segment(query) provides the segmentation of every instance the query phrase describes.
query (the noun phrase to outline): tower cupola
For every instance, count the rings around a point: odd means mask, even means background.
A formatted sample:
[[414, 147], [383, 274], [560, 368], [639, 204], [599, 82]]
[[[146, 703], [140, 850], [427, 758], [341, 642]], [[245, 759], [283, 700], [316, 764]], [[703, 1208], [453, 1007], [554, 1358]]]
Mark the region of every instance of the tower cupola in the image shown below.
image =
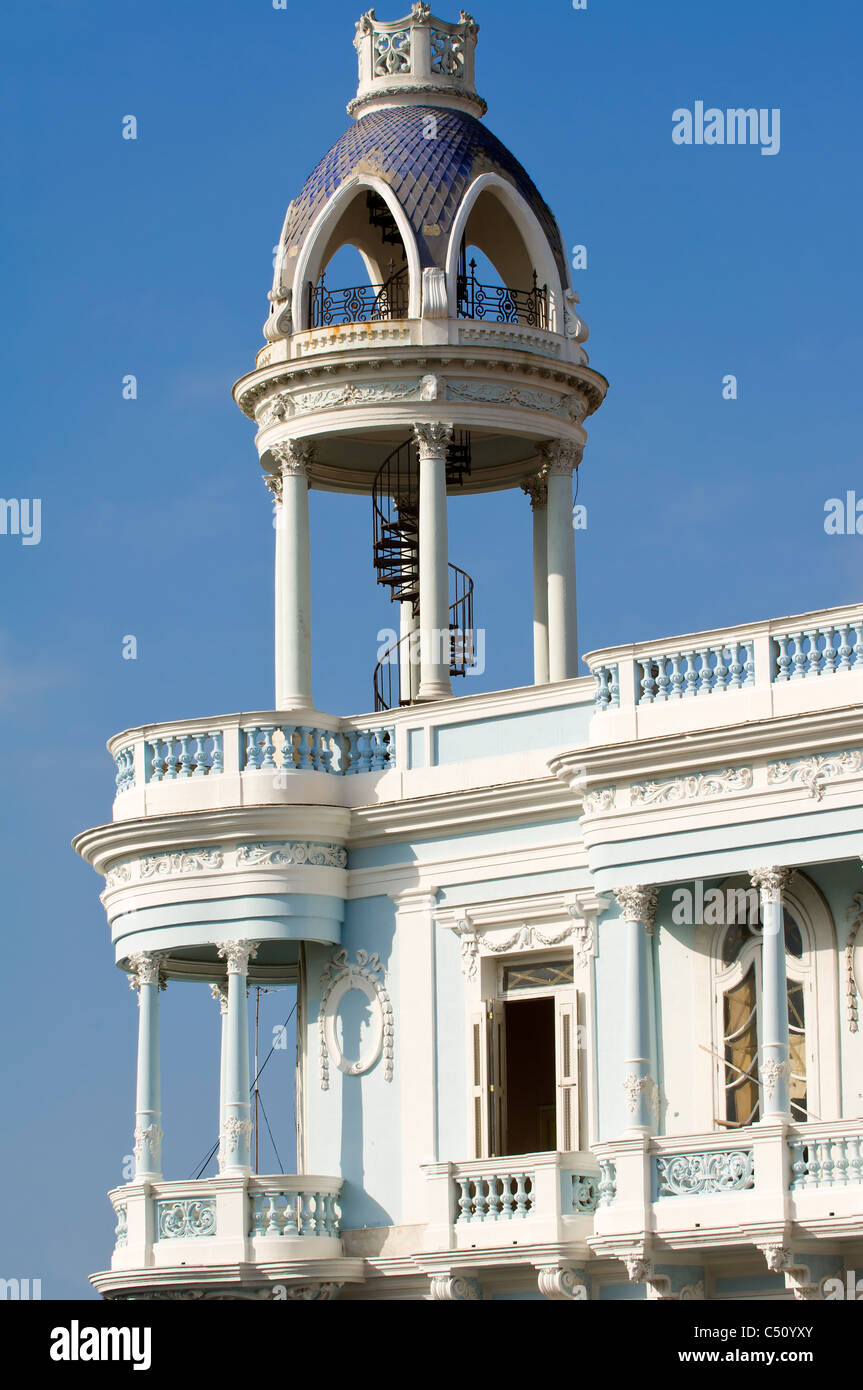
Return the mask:
[[482, 116], [488, 107], [474, 88], [474, 58], [479, 28], [471, 15], [461, 10], [458, 23], [448, 23], [432, 15], [430, 5], [418, 0], [407, 17], [393, 22], [379, 22], [372, 8], [357, 22], [355, 44], [359, 61], [359, 84], [356, 98], [348, 106], [348, 113], [356, 117], [376, 110], [409, 102], [435, 107], [447, 107]]

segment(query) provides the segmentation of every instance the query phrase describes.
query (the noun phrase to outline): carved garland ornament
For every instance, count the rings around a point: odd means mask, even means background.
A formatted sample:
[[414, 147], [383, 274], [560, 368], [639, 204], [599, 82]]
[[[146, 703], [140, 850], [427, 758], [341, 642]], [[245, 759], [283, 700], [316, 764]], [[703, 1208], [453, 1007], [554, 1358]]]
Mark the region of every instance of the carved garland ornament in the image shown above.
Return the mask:
[[[569, 924], [557, 933], [548, 934], [535, 926], [524, 924], [506, 937], [499, 941], [494, 941], [476, 931], [469, 917], [457, 923], [456, 929], [461, 939], [461, 960], [463, 974], [470, 980], [475, 980], [481, 953], [501, 954], [556, 946], [574, 938], [573, 951], [574, 968], [579, 969], [588, 964], [594, 952], [595, 932], [591, 922], [579, 921]], [[569, 912], [574, 916], [577, 909], [570, 907]]]
[[863, 768], [863, 750], [847, 750], [833, 754], [820, 754], [791, 761], [781, 761], [768, 764], [767, 779], [769, 785], [779, 785], [788, 784], [806, 787], [814, 798], [820, 802], [823, 798], [826, 784], [835, 779], [859, 773]]
[[[357, 1076], [369, 1072], [383, 1054], [385, 1080], [390, 1083], [393, 1077], [394, 1033], [392, 1004], [385, 986], [386, 973], [378, 955], [358, 949], [355, 963], [350, 964], [346, 950], [340, 950], [321, 975], [323, 991], [318, 1016], [321, 1090], [329, 1090], [329, 1064], [331, 1059], [345, 1075]], [[339, 1008], [345, 996], [352, 990], [357, 990], [366, 996], [372, 1011], [372, 1024], [370, 1037], [355, 1061], [345, 1057], [339, 1042], [336, 1026]]]
[[631, 788], [631, 804], [654, 805], [669, 804], [692, 799], [709, 798], [746, 790], [752, 787], [753, 773], [749, 766], [708, 773], [691, 775], [665, 781], [655, 781], [633, 784]]

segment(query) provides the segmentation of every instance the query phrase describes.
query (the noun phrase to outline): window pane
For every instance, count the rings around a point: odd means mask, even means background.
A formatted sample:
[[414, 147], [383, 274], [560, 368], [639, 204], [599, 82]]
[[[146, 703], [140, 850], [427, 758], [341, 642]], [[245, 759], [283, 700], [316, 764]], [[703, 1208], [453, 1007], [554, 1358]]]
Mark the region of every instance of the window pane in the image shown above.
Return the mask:
[[783, 912], [786, 951], [796, 958], [801, 959], [803, 955], [803, 943], [801, 930], [796, 921], [786, 907]]
[[759, 1100], [757, 1069], [758, 1048], [755, 968], [753, 964], [741, 982], [726, 993], [724, 1002], [726, 1119], [735, 1124], [747, 1124], [758, 1118]]
[[574, 980], [572, 957], [565, 959], [529, 964], [508, 966], [503, 969], [503, 989], [508, 992], [543, 987], [572, 984]]
[[749, 926], [744, 922], [736, 922], [729, 926], [723, 939], [722, 946], [722, 962], [727, 966], [733, 963], [746, 941], [750, 939], [751, 933]]
[[804, 992], [802, 983], [788, 980], [788, 991], [789, 1050], [791, 1066], [791, 1077], [790, 1090], [792, 1115], [796, 1120], [803, 1121], [808, 1119], [805, 1036], [804, 1025]]

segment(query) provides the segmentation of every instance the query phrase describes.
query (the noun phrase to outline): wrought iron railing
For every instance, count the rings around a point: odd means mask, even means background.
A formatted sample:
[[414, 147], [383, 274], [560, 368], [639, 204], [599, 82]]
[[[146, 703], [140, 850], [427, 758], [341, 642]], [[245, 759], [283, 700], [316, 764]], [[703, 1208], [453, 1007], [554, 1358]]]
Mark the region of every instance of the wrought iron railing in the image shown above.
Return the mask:
[[333, 290], [326, 286], [324, 271], [316, 284], [309, 282], [309, 324], [312, 329], [336, 325], [406, 318], [408, 314], [409, 274], [406, 268], [391, 276], [383, 285], [367, 285]]
[[[419, 669], [420, 653], [419, 632], [414, 632], [402, 637], [385, 651], [374, 672], [375, 712], [383, 712], [399, 706], [411, 703], [419, 684]], [[450, 593], [453, 599], [449, 606], [449, 670], [451, 676], [464, 676], [477, 662], [475, 639], [473, 598], [474, 586], [472, 578], [457, 566], [450, 564]], [[406, 662], [413, 663], [414, 671], [410, 681], [403, 679], [403, 668]]]
[[544, 329], [549, 327], [549, 294], [547, 285], [539, 286], [535, 270], [532, 289], [523, 290], [502, 286], [483, 285], [476, 278], [476, 262], [472, 259], [468, 270], [458, 276], [457, 291], [457, 312], [459, 318], [518, 324]]

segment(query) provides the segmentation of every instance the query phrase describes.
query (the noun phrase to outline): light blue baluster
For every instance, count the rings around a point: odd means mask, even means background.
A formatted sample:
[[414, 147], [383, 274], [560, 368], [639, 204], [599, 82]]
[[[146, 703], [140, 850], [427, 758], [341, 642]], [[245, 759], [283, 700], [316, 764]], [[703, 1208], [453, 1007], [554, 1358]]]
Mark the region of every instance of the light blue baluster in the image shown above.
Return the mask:
[[653, 668], [651, 658], [637, 658], [638, 664], [641, 668], [640, 691], [639, 703], [649, 704], [653, 703], [656, 685], [653, 675]]
[[712, 694], [716, 684], [715, 670], [711, 663], [711, 659], [714, 654], [713, 649], [708, 647], [698, 648], [698, 654], [701, 658], [700, 682], [699, 695]]
[[149, 780], [155, 782], [161, 781], [164, 774], [160, 740], [149, 740], [149, 746], [152, 750], [152, 758], [150, 764], [150, 771]]
[[837, 652], [833, 644], [834, 629], [830, 626], [824, 630], [825, 640], [825, 646], [823, 654], [823, 664], [821, 670], [821, 675], [831, 675], [835, 673]]
[[819, 1140], [817, 1144], [819, 1169], [818, 1176], [818, 1186], [823, 1187], [831, 1187], [833, 1183], [833, 1171], [832, 1146], [830, 1140]]
[[834, 1153], [833, 1186], [848, 1186], [848, 1158], [845, 1139], [840, 1137], [835, 1140], [833, 1145]]
[[336, 1194], [329, 1194], [326, 1199], [327, 1217], [328, 1224], [327, 1233], [332, 1237], [338, 1237], [340, 1233], [339, 1216], [336, 1203]]
[[258, 766], [263, 770], [275, 769], [276, 765], [274, 756], [275, 752], [274, 738], [275, 726], [262, 726], [261, 731], [264, 741], [261, 750], [261, 756]]
[[264, 1194], [254, 1194], [253, 1211], [252, 1236], [262, 1237], [267, 1233], [268, 1225], [268, 1215], [267, 1211], [268, 1199]]
[[849, 1184], [859, 1184], [863, 1175], [863, 1147], [859, 1136], [851, 1136], [847, 1141], [849, 1160]]
[[805, 648], [805, 633], [801, 631], [793, 635], [795, 646], [793, 657], [793, 665], [792, 680], [805, 678], [808, 664], [808, 657]]
[[300, 1194], [301, 1210], [301, 1223], [300, 1234], [303, 1236], [311, 1236], [315, 1234], [315, 1224], [313, 1206], [312, 1195], [308, 1193]]
[[169, 737], [166, 741], [167, 752], [165, 762], [166, 762], [165, 779], [170, 780], [176, 779], [178, 775], [177, 770], [178, 761], [177, 740]]
[[672, 664], [671, 681], [671, 688], [669, 692], [669, 698], [683, 698], [683, 689], [685, 678], [680, 668], [680, 663], [682, 659], [682, 654], [678, 653], [671, 655], [670, 659]]
[[299, 1194], [290, 1191], [285, 1193], [286, 1200], [284, 1234], [288, 1236], [295, 1236], [299, 1234], [300, 1225], [298, 1212]]
[[746, 687], [751, 687], [755, 685], [755, 668], [754, 645], [751, 641], [744, 644], [744, 676], [743, 685]]
[[718, 692], [724, 692], [727, 688], [729, 674], [729, 670], [725, 663], [726, 648], [720, 646], [716, 651], [716, 664], [713, 673], [713, 689]]
[[855, 636], [855, 643], [853, 651], [853, 669], [857, 670], [863, 661], [863, 625], [859, 624], [854, 628]]
[[681, 657], [687, 663], [684, 674], [685, 682], [683, 693], [683, 698], [691, 698], [698, 695], [698, 681], [697, 654], [693, 652], [687, 652]]
[[299, 770], [313, 770], [314, 765], [311, 756], [309, 739], [312, 732], [310, 726], [300, 726], [298, 730], [299, 752], [299, 759], [298, 766]]
[[667, 656], [654, 657], [654, 661], [658, 669], [656, 698], [657, 702], [664, 702], [668, 700], [670, 680], [667, 668]]
[[806, 632], [810, 645], [807, 677], [819, 677], [822, 663], [822, 656], [819, 645], [820, 630], [816, 628]]
[[778, 648], [777, 663], [777, 669], [774, 680], [778, 683], [789, 681], [789, 669], [793, 660], [788, 652], [788, 644], [791, 638], [787, 635], [777, 635], [774, 640]]
[[502, 1200], [502, 1208], [501, 1215], [508, 1219], [512, 1219], [515, 1209], [515, 1195], [513, 1189], [513, 1175], [509, 1174], [504, 1174], [501, 1180], [503, 1185]]
[[281, 1233], [281, 1224], [279, 1220], [278, 1194], [272, 1192], [262, 1199], [266, 1204], [267, 1217], [268, 1217], [265, 1231], [265, 1235], [269, 1237], [278, 1237]]
[[333, 764], [336, 742], [336, 736], [328, 731], [322, 731], [320, 735], [321, 746], [320, 759], [321, 770], [325, 773], [332, 774], [337, 771]]
[[382, 770], [386, 769], [388, 756], [386, 739], [388, 735], [385, 730], [378, 730], [372, 735], [373, 741], [373, 766], [374, 770]]
[[734, 690], [740, 689], [742, 685], [743, 666], [740, 660], [740, 644], [734, 641], [729, 644], [729, 650], [731, 659], [729, 689]]
[[308, 730], [309, 748], [309, 757], [312, 770], [319, 771], [322, 769], [321, 757], [321, 732], [313, 727]]
[[609, 686], [610, 708], [618, 708], [620, 703], [619, 666], [613, 665], [609, 670]]
[[847, 625], [842, 625], [838, 630], [840, 638], [839, 655], [840, 659], [838, 669], [840, 671], [849, 671], [852, 667], [852, 648], [849, 642], [849, 629]]
[[191, 750], [191, 746], [192, 736], [184, 735], [179, 738], [180, 748], [180, 756], [179, 761], [180, 767], [178, 776], [181, 780], [192, 776], [192, 764], [193, 760]]
[[359, 759], [359, 735], [358, 731], [352, 729], [346, 732], [346, 737], [348, 745], [348, 766], [342, 770], [350, 774], [354, 774], [360, 772]]
[[457, 1222], [462, 1221], [467, 1222], [471, 1220], [472, 1204], [470, 1193], [470, 1180], [466, 1178], [457, 1178], [456, 1181], [459, 1188], [458, 1209]]
[[246, 732], [246, 769], [257, 769], [259, 765], [260, 750], [257, 740], [259, 730], [256, 728], [248, 728]]
[[790, 1186], [793, 1191], [804, 1186], [806, 1170], [806, 1165], [803, 1152], [804, 1146], [804, 1140], [792, 1140], [789, 1145], [792, 1153], [792, 1178]]
[[213, 744], [212, 763], [210, 771], [210, 776], [222, 774], [224, 766], [223, 731], [215, 731], [210, 735], [213, 740]]
[[196, 745], [194, 755], [195, 770], [192, 775], [196, 777], [206, 776], [208, 771], [207, 767], [205, 742], [206, 736], [203, 732], [192, 736], [195, 740]]
[[486, 1179], [478, 1177], [475, 1181], [475, 1218], [480, 1221], [485, 1221], [488, 1215], [489, 1209], [489, 1197], [486, 1190], [488, 1186]]
[[528, 1195], [526, 1183], [527, 1181], [526, 1174], [521, 1173], [516, 1176], [516, 1182], [515, 1205], [514, 1214], [522, 1217], [527, 1215], [528, 1207]]
[[362, 730], [357, 732], [357, 752], [358, 756], [357, 769], [357, 773], [363, 773], [371, 770], [371, 762], [370, 749], [371, 735], [366, 731]]
[[315, 1234], [320, 1237], [327, 1235], [327, 1217], [324, 1194], [315, 1192], [314, 1197], [315, 1227]]
[[820, 1186], [820, 1165], [817, 1150], [817, 1141], [807, 1141], [806, 1147], [807, 1161], [807, 1186], [812, 1187], [816, 1187]]

